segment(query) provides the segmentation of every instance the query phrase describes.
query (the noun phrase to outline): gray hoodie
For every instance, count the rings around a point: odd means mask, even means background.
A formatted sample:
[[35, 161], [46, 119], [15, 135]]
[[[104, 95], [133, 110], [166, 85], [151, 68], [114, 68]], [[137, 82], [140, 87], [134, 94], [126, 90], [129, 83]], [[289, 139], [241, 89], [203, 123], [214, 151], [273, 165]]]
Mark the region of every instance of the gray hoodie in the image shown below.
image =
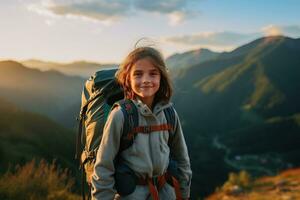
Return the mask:
[[[186, 145], [179, 119], [175, 111], [176, 120], [174, 137], [170, 146], [168, 145], [169, 131], [157, 131], [150, 134], [137, 134], [132, 145], [121, 153], [122, 160], [135, 172], [138, 177], [153, 177], [161, 175], [166, 172], [169, 162], [169, 156], [171, 152], [173, 158], [178, 162], [179, 174], [179, 181], [183, 198], [188, 198], [190, 194], [190, 187], [192, 172], [190, 166], [190, 162]], [[124, 117], [120, 107], [117, 107], [112, 110], [104, 127], [103, 135], [97, 155], [94, 172], [92, 179], [92, 199], [103, 200], [111, 200], [115, 198], [116, 192], [114, 188], [115, 181], [114, 176], [115, 170], [114, 165], [114, 161], [119, 149], [120, 141], [123, 130]], [[167, 107], [172, 106], [171, 103], [165, 104], [161, 103], [157, 103], [152, 111], [141, 100], [132, 100], [137, 108], [139, 115], [139, 126], [166, 124], [167, 122], [163, 109]], [[149, 193], [148, 186], [137, 186], [136, 190], [132, 194], [120, 199], [144, 199]], [[175, 199], [174, 190], [167, 183], [159, 194], [160, 199]]]

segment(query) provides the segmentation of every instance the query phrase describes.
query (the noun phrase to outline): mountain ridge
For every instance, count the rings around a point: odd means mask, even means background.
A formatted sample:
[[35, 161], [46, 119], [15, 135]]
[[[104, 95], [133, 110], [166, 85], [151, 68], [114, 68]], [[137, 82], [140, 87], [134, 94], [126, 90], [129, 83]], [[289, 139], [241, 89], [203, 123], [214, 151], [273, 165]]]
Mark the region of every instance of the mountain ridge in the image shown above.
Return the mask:
[[[75, 164], [72, 158], [74, 154], [72, 146], [75, 146], [74, 137], [74, 133], [68, 130], [46, 117], [41, 115], [25, 111], [5, 99], [0, 98], [0, 110], [1, 114], [0, 119], [0, 158], [1, 168], [0, 172], [5, 172], [9, 165], [21, 164], [30, 161], [34, 158], [39, 159], [45, 158], [50, 162], [55, 159], [60, 163], [66, 166], [74, 168]], [[71, 144], [66, 146], [66, 143]]]
[[101, 69], [116, 67], [118, 65], [116, 64], [101, 64], [96, 62], [92, 62], [83, 60], [76, 61], [65, 63], [54, 62], [48, 61], [44, 61], [36, 59], [31, 59], [27, 60], [21, 61], [22, 64], [30, 68], [34, 68], [39, 69], [43, 71], [53, 70], [58, 71], [64, 74], [64, 75], [75, 76], [81, 76], [79, 77], [87, 78], [94, 74], [97, 71]]
[[[223, 56], [189, 67], [175, 78], [175, 93], [173, 100], [176, 109], [180, 116], [187, 143], [189, 147], [193, 170], [202, 174], [196, 175], [192, 194], [196, 192], [198, 187], [202, 187], [202, 195], [207, 195], [213, 191], [213, 186], [219, 185], [229, 172], [237, 169], [227, 163], [225, 159], [226, 151], [216, 148], [213, 143], [215, 137], [219, 137], [219, 142], [231, 147], [229, 158], [234, 163], [244, 162], [243, 166], [247, 164], [255, 169], [261, 159], [272, 157], [274, 160], [269, 160], [268, 171], [284, 170], [291, 165], [296, 166], [300, 165], [297, 160], [300, 155], [298, 135], [300, 128], [299, 124], [300, 98], [298, 94], [300, 90], [300, 84], [298, 80], [300, 76], [300, 47], [299, 39], [280, 37], [269, 37], [256, 40], [252, 45], [243, 47], [248, 50], [246, 54], [237, 52]], [[276, 160], [280, 160], [280, 166], [273, 165]], [[207, 154], [213, 155], [213, 158], [207, 158]]]
[[0, 81], [1, 97], [5, 98], [25, 110], [35, 112], [46, 115], [57, 121], [70, 127], [73, 127], [75, 122], [75, 115], [61, 121], [60, 117], [62, 112], [70, 107], [77, 105], [79, 113], [79, 105], [81, 92], [85, 79], [74, 76], [67, 76], [61, 73], [52, 71], [43, 72], [37, 69], [30, 69], [19, 63], [14, 61], [0, 61]]

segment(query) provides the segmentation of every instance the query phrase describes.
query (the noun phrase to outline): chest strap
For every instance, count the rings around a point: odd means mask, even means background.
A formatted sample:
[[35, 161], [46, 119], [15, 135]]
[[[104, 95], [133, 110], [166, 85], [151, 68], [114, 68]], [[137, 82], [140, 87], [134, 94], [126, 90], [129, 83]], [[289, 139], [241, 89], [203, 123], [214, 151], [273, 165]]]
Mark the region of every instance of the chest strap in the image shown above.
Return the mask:
[[137, 133], [148, 134], [153, 133], [151, 132], [162, 131], [168, 131], [173, 130], [173, 126], [170, 124], [163, 124], [159, 125], [145, 126], [142, 126], [134, 127], [131, 132], [127, 135], [128, 139], [130, 139], [134, 137]]

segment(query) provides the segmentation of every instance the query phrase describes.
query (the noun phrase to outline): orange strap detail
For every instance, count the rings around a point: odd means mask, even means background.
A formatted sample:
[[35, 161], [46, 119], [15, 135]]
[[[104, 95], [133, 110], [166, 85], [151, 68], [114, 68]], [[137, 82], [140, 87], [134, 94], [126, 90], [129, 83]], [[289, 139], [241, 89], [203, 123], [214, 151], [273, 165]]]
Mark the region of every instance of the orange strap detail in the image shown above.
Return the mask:
[[174, 189], [175, 189], [176, 199], [177, 200], [182, 200], [181, 190], [180, 189], [180, 185], [177, 179], [173, 176], [171, 176]]
[[143, 179], [139, 179], [138, 184], [143, 185], [148, 185], [150, 193], [146, 199], [148, 199], [151, 195], [153, 200], [159, 200], [159, 196], [158, 191], [160, 191], [163, 187], [167, 181], [168, 178], [168, 181], [171, 177], [171, 181], [172, 181], [176, 196], [176, 200], [182, 200], [182, 196], [180, 188], [180, 185], [178, 181], [175, 177], [168, 174], [164, 174], [164, 175], [158, 177], [157, 180], [157, 184], [155, 185], [152, 178]]
[[173, 128], [173, 126], [169, 124], [159, 124], [161, 125], [144, 126], [140, 126], [133, 128], [132, 132], [127, 134], [127, 139], [130, 140], [133, 138], [136, 133], [150, 134], [151, 133], [157, 131], [165, 131], [172, 130]]
[[150, 193], [153, 199], [154, 200], [159, 200], [159, 196], [157, 188], [156, 188], [152, 182], [152, 179], [148, 179], [148, 184]]
[[165, 175], [161, 175], [163, 176], [158, 177], [157, 190], [160, 191], [163, 187], [167, 181], [166, 182], [166, 178]]
[[160, 125], [144, 126], [140, 126], [133, 128], [132, 132], [128, 135], [134, 135], [132, 134], [139, 133], [150, 134], [152, 132], [166, 130], [172, 130], [172, 125], [168, 124], [162, 124]]
[[133, 138], [136, 133], [150, 134], [152, 132], [166, 130], [171, 130], [173, 129], [172, 125], [168, 124], [163, 124], [159, 125], [145, 126], [140, 126], [133, 128], [133, 130], [129, 133], [128, 133], [127, 137], [129, 140]]

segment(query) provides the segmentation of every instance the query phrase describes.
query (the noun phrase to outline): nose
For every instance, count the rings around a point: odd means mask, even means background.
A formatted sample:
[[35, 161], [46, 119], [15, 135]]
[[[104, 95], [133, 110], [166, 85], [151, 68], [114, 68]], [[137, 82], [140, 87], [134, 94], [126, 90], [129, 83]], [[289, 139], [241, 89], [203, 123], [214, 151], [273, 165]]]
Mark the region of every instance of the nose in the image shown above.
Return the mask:
[[150, 81], [146, 79], [142, 82], [147, 85], [148, 84], [150, 84]]
[[149, 83], [151, 82], [151, 79], [149, 75], [144, 75], [143, 78], [143, 83], [147, 84], [146, 83], [148, 84]]

